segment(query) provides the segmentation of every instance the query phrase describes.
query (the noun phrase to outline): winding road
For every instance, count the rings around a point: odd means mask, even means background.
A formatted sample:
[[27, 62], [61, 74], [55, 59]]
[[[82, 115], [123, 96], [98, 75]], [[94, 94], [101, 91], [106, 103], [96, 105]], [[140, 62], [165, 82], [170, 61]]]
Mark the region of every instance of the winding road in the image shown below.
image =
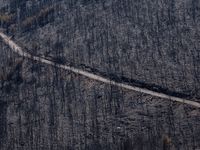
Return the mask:
[[128, 85], [122, 83], [118, 83], [114, 81], [110, 80], [107, 79], [97, 75], [95, 75], [86, 71], [81, 70], [76, 68], [64, 65], [58, 64], [57, 64], [54, 62], [47, 60], [46, 59], [35, 56], [31, 56], [31, 55], [23, 51], [14, 41], [10, 40], [10, 38], [1, 32], [0, 31], [0, 35], [3, 39], [5, 43], [9, 45], [11, 49], [20, 55], [24, 57], [26, 57], [35, 60], [40, 61], [47, 64], [56, 66], [56, 67], [72, 71], [72, 72], [80, 74], [92, 79], [106, 83], [116, 86], [139, 92], [145, 93], [146, 94], [150, 94], [150, 95], [162, 98], [168, 99], [179, 102], [187, 104], [200, 108], [200, 103], [183, 99], [181, 98], [171, 96], [161, 93], [156, 92], [141, 88]]

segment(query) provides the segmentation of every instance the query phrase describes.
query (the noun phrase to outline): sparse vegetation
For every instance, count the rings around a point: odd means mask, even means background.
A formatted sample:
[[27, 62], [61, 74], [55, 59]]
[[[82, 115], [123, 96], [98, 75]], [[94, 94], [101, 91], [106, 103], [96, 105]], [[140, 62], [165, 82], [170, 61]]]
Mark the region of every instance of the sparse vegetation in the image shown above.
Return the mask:
[[53, 8], [48, 8], [44, 10], [43, 9], [41, 10], [37, 17], [38, 22], [38, 26], [39, 24], [40, 26], [45, 24], [49, 22], [48, 16], [53, 12]]
[[31, 17], [29, 18], [28, 18], [24, 21], [22, 22], [21, 27], [24, 29], [30, 29], [31, 28], [34, 21], [37, 22], [35, 21], [36, 17]]
[[161, 143], [162, 150], [168, 150], [170, 147], [171, 143], [171, 139], [165, 134], [163, 134], [160, 140], [160, 145]]
[[6, 13], [2, 16], [0, 16], [0, 25], [3, 27], [8, 27], [12, 24], [16, 22], [16, 15], [14, 14], [10, 14]]
[[24, 29], [28, 29], [28, 30], [32, 28], [33, 25], [34, 29], [38, 24], [40, 26], [45, 24], [49, 22], [48, 16], [53, 12], [53, 8], [48, 8], [44, 10], [42, 9], [37, 16], [27, 18], [26, 20], [22, 22], [21, 27]]
[[9, 31], [10, 31], [12, 35], [16, 32], [16, 29], [15, 24], [13, 24], [9, 27]]

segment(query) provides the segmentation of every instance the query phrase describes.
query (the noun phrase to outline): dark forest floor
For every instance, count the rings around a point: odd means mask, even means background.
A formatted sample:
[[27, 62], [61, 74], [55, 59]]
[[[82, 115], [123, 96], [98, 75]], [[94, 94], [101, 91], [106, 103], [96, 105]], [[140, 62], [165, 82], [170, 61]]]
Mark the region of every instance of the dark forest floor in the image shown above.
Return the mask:
[[[5, 82], [3, 87], [0, 92], [1, 94], [1, 149], [95, 149], [114, 149], [119, 148], [122, 142], [128, 139], [132, 142], [134, 148], [153, 149], [160, 149], [160, 140], [162, 135], [166, 134], [171, 138], [172, 142], [171, 149], [173, 146], [177, 149], [191, 149], [200, 147], [200, 132], [199, 128], [200, 118], [200, 113], [198, 108], [165, 99], [158, 98], [153, 96], [120, 88], [106, 84], [91, 80], [85, 77], [60, 69], [24, 58], [22, 70], [20, 72], [20, 80], [16, 72], [10, 82]], [[8, 72], [12, 69], [18, 56], [10, 51], [8, 47], [2, 43], [1, 54], [1, 67], [4, 66]], [[11, 58], [14, 64], [9, 63]]]

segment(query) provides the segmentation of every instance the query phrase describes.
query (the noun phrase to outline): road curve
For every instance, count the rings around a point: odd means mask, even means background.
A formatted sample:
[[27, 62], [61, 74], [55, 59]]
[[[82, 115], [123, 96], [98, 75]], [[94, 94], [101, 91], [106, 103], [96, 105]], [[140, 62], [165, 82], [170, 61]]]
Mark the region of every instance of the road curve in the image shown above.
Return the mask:
[[25, 52], [15, 43], [11, 40], [10, 39], [9, 37], [4, 34], [0, 32], [0, 35], [3, 39], [5, 43], [9, 45], [11, 49], [20, 55], [24, 57], [30, 58], [34, 60], [40, 61], [47, 64], [55, 66], [59, 68], [60, 68], [72, 71], [72, 72], [80, 74], [92, 79], [106, 83], [116, 86], [139, 92], [146, 93], [144, 94], [149, 94], [153, 96], [169, 99], [175, 101], [176, 101], [194, 106], [200, 108], [200, 103], [183, 99], [181, 98], [171, 96], [161, 93], [156, 92], [149, 90], [137, 87], [128, 85], [122, 83], [118, 83], [114, 81], [110, 80], [107, 79], [97, 75], [95, 75], [86, 71], [81, 70], [76, 68], [64, 65], [58, 64], [57, 64], [54, 62], [47, 60], [43, 58], [40, 58], [36, 56], [32, 56], [29, 54]]

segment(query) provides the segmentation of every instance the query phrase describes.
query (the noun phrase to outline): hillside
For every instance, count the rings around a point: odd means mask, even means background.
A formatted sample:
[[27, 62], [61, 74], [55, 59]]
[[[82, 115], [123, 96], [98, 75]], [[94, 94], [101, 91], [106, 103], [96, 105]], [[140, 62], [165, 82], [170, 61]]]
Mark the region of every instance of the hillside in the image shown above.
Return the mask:
[[88, 67], [96, 70], [102, 75], [121, 81], [126, 81], [132, 84], [180, 97], [195, 97], [199, 99], [199, 89], [200, 85], [199, 76], [199, 13], [199, 1], [176, 1], [172, 0], [168, 2], [162, 1], [114, 1], [102, 1], [21, 1], [16, 4], [12, 1], [9, 11], [16, 15], [15, 23], [16, 27], [15, 32], [9, 31], [14, 34], [14, 38], [26, 49], [30, 51], [34, 48], [33, 44], [37, 44], [37, 54], [52, 57], [73, 66], [80, 67]]
[[[199, 1], [188, 1], [175, 0], [163, 1], [138, 0], [131, 1], [127, 0], [123, 1], [118, 0], [106, 1], [95, 0], [63, 1], [12, 0], [4, 2], [0, 1], [1, 9], [1, 27], [3, 32], [8, 35], [29, 54], [42, 57], [57, 63], [69, 65], [115, 81], [148, 89], [154, 91], [195, 101], [200, 102], [200, 83], [199, 68], [200, 64], [199, 51]], [[118, 149], [127, 149], [122, 146], [124, 144], [136, 149], [161, 149], [160, 140], [165, 133], [172, 141], [170, 148], [181, 149], [194, 149], [200, 147], [199, 126], [199, 109], [188, 105], [132, 91], [95, 81], [83, 76], [59, 68], [26, 58], [21, 58], [8, 47], [1, 39], [0, 61], [1, 81], [1, 126], [1, 149]]]

